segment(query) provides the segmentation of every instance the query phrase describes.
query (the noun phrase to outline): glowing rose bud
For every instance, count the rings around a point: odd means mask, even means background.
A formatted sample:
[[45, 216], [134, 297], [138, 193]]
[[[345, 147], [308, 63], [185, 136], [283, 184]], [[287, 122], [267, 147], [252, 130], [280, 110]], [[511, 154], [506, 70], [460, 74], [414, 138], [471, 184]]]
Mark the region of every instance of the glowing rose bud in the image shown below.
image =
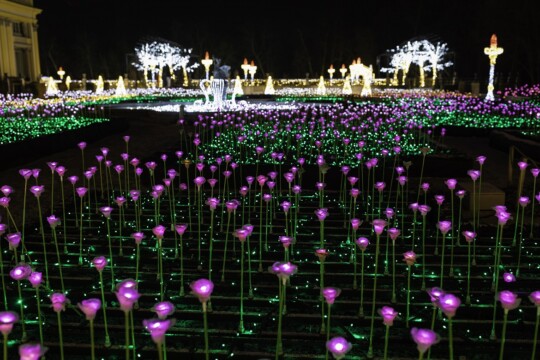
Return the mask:
[[369, 240], [365, 237], [359, 237], [359, 238], [355, 240], [355, 242], [360, 249], [361, 251], [365, 251], [369, 245]]
[[84, 150], [86, 148], [87, 144], [86, 142], [80, 142], [79, 141], [78, 146], [80, 150]]
[[35, 197], [40, 197], [41, 195], [44, 191], [44, 186], [42, 185], [35, 185], [30, 187], [30, 192], [32, 192], [33, 193]]
[[407, 265], [407, 266], [411, 266], [415, 264], [416, 260], [416, 254], [412, 251], [408, 251], [403, 254], [404, 257], [403, 260]]
[[445, 197], [442, 195], [435, 195], [434, 197], [436, 201], [436, 202], [439, 206], [443, 204]]
[[516, 281], [516, 278], [512, 273], [506, 272], [503, 275], [503, 280], [507, 283], [511, 283]]
[[288, 172], [283, 175], [285, 179], [289, 184], [293, 182], [294, 181], [294, 177], [295, 177], [293, 173], [292, 172]]
[[383, 321], [384, 325], [389, 326], [393, 326], [393, 322], [396, 317], [397, 317], [398, 313], [398, 312], [393, 309], [392, 307], [384, 306], [382, 308], [378, 310], [379, 316], [380, 314], [383, 319]]
[[301, 186], [297, 185], [294, 185], [292, 188], [292, 192], [297, 195], [301, 193], [302, 189], [301, 190]]
[[437, 302], [437, 305], [445, 315], [449, 318], [451, 318], [455, 316], [456, 311], [459, 307], [461, 304], [461, 300], [453, 294], [447, 293], [440, 296]]
[[396, 241], [396, 240], [400, 234], [400, 230], [396, 228], [391, 228], [387, 230], [387, 231], [392, 241]]
[[243, 229], [237, 229], [233, 232], [233, 236], [238, 238], [240, 242], [244, 242], [247, 238], [249, 234], [249, 233], [247, 230]]
[[117, 290], [128, 289], [137, 289], [137, 282], [133, 279], [128, 278], [128, 279], [123, 280], [115, 286]]
[[350, 176], [347, 178], [351, 186], [353, 186], [357, 183], [359, 179], [358, 178], [353, 176]]
[[377, 191], [381, 192], [385, 189], [386, 185], [386, 183], [384, 182], [376, 182], [374, 186]]
[[198, 298], [201, 303], [205, 303], [209, 300], [214, 288], [214, 285], [212, 281], [204, 278], [191, 282], [190, 287], [193, 294], [198, 297]]
[[326, 342], [326, 347], [329, 352], [333, 355], [334, 359], [339, 360], [344, 358], [347, 352], [349, 352], [352, 347], [352, 344], [342, 337], [334, 337]]
[[153, 306], [151, 310], [155, 312], [159, 319], [166, 319], [167, 317], [175, 312], [175, 309], [174, 304], [168, 301], [161, 301], [163, 302], [159, 302]]
[[321, 289], [321, 295], [325, 298], [326, 302], [330, 305], [334, 304], [336, 298], [340, 295], [341, 291], [341, 289], [332, 287], [325, 287]]
[[178, 234], [178, 235], [183, 236], [188, 227], [188, 224], [183, 223], [181, 224], [177, 224], [175, 225], [175, 229]]
[[11, 332], [15, 323], [19, 321], [19, 317], [17, 313], [10, 311], [1, 311], [0, 314], [0, 331], [3, 335], [7, 337]]
[[529, 299], [535, 306], [540, 307], [540, 291], [534, 291], [529, 295]]
[[316, 249], [315, 252], [315, 254], [318, 258], [320, 262], [324, 262], [326, 258], [329, 254], [328, 250], [326, 249]]
[[141, 232], [135, 232], [130, 235], [133, 239], [134, 239], [136, 244], [140, 244], [145, 237], [145, 235]]
[[47, 216], [47, 221], [51, 227], [51, 228], [55, 228], [57, 226], [61, 224], [61, 222], [60, 218], [56, 217], [54, 214], [48, 217]]
[[457, 180], [452, 178], [453, 179], [447, 179], [445, 182], [449, 190], [454, 190], [457, 184]]
[[153, 233], [155, 237], [159, 240], [163, 239], [165, 231], [166, 231], [166, 227], [162, 225], [156, 225], [152, 230]]
[[68, 181], [74, 186], [78, 181], [78, 176], [74, 176], [76, 175], [68, 177]]
[[87, 299], [83, 300], [77, 304], [78, 308], [85, 314], [87, 320], [94, 320], [98, 311], [100, 310], [101, 306], [101, 300], [97, 298], [89, 298], [91, 299]]
[[452, 226], [451, 221], [439, 221], [437, 225], [438, 229], [440, 230], [443, 235], [445, 235], [450, 231]]
[[202, 185], [206, 182], [206, 179], [204, 177], [200, 176], [198, 177], [197, 177], [193, 180], [198, 189], [199, 190], [200, 190]]
[[405, 186], [405, 185], [407, 181], [407, 177], [405, 176], [399, 176], [397, 179], [400, 186]]
[[267, 203], [271, 201], [272, 199], [272, 195], [270, 194], [266, 194], [266, 192], [263, 196], [263, 200]]
[[152, 173], [155, 169], [157, 167], [157, 163], [153, 161], [148, 161], [150, 162], [146, 162], [145, 165], [150, 172]]
[[124, 137], [123, 135], [123, 139], [127, 144], [130, 140], [130, 136], [129, 135], [125, 135]]
[[98, 162], [98, 163], [102, 163], [102, 162], [104, 159], [105, 158], [101, 155], [96, 155], [95, 157]]
[[254, 182], [255, 178], [252, 176], [248, 176], [247, 175], [246, 180], [249, 186], [252, 186], [250, 185]]
[[76, 188], [76, 191], [78, 195], [80, 198], [84, 197], [88, 190], [86, 187], [80, 187]]
[[37, 288], [41, 285], [43, 281], [43, 277], [41, 272], [37, 272], [33, 271], [28, 277], [28, 279], [31, 284], [33, 288]]
[[43, 347], [38, 343], [27, 343], [19, 346], [19, 352], [20, 360], [38, 360], [45, 354], [48, 349], [47, 347]]
[[284, 248], [289, 248], [290, 245], [294, 243], [294, 238], [290, 236], [279, 236], [278, 239], [282, 244]]
[[505, 311], [507, 311], [515, 309], [519, 306], [521, 302], [521, 298], [518, 298], [516, 294], [511, 291], [507, 290], [505, 290], [498, 293], [497, 298], [501, 303], [501, 305]]
[[458, 190], [456, 193], [456, 195], [460, 200], [463, 199], [466, 193], [466, 191], [464, 190]]
[[486, 159], [486, 156], [481, 155], [476, 157], [476, 161], [481, 165], [483, 165]]
[[67, 169], [63, 166], [57, 166], [55, 170], [56, 172], [62, 179], [65, 174], [66, 170]]
[[533, 176], [533, 177], [537, 178], [540, 173], [540, 169], [538, 168], [532, 168], [530, 171]]
[[317, 216], [318, 220], [322, 222], [323, 221], [325, 220], [329, 213], [327, 208], [322, 208], [315, 210], [315, 215]]
[[248, 232], [248, 236], [251, 236], [252, 232], [253, 232], [254, 226], [250, 224], [246, 224], [242, 226], [242, 229], [244, 229]]
[[427, 192], [429, 190], [430, 186], [430, 184], [426, 182], [427, 183], [422, 183], [421, 185], [421, 189], [425, 192]]
[[5, 195], [3, 196], [9, 197], [10, 194], [14, 191], [12, 187], [8, 185], [3, 185], [0, 189], [0, 191]]
[[287, 213], [288, 213], [289, 210], [291, 206], [291, 203], [288, 201], [284, 201], [280, 204], [283, 209], [284, 212]]
[[529, 164], [525, 162], [521, 161], [519, 163], [518, 161], [518, 166], [521, 171], [523, 171], [527, 168]]
[[351, 225], [354, 231], [357, 231], [358, 229], [360, 225], [361, 227], [362, 222], [361, 220], [357, 218], [354, 218], [349, 221], [351, 221]]
[[53, 174], [58, 164], [57, 162], [47, 162], [47, 164], [51, 170], [51, 171]]
[[376, 219], [372, 221], [372, 223], [374, 232], [379, 236], [381, 235], [384, 230], [384, 228], [388, 225], [387, 221], [386, 221], [382, 219]]
[[341, 167], [341, 170], [344, 175], [347, 175], [350, 170], [350, 167], [345, 165]]
[[289, 262], [277, 262], [275, 263], [269, 267], [268, 271], [271, 273], [275, 274], [281, 280], [283, 284], [287, 284], [286, 283], [290, 276], [291, 276], [297, 272], [297, 266]]
[[530, 202], [530, 201], [529, 197], [525, 196], [521, 196], [518, 201], [519, 205], [523, 207], [526, 207]]
[[472, 231], [463, 231], [462, 234], [465, 238], [466, 241], [470, 243], [470, 242], [474, 241], [475, 237], [476, 237], [476, 233]]
[[148, 319], [143, 321], [143, 325], [150, 334], [153, 341], [160, 346], [164, 343], [165, 339], [165, 335], [169, 328], [175, 324], [175, 319]]
[[511, 213], [509, 213], [505, 211], [500, 211], [496, 213], [496, 217], [498, 218], [498, 224], [502, 226], [506, 225], [507, 221], [511, 219], [512, 218], [510, 214]]
[[411, 203], [409, 206], [409, 207], [413, 212], [417, 212], [419, 209], [419, 204], [417, 203]]
[[28, 278], [32, 272], [32, 270], [30, 266], [24, 263], [19, 263], [18, 265], [13, 268], [10, 272], [10, 274], [11, 278], [17, 281], [20, 281]]
[[20, 232], [16, 232], [14, 233], [10, 233], [6, 235], [6, 240], [7, 240], [9, 244], [9, 248], [12, 250], [17, 248], [19, 245], [21, 241], [21, 234]]
[[411, 335], [414, 341], [417, 345], [417, 348], [420, 353], [423, 354], [433, 345], [439, 342], [439, 336], [433, 331], [429, 329], [426, 329], [413, 327], [411, 330]]
[[99, 209], [105, 217], [105, 218], [109, 219], [113, 210], [113, 208], [109, 206], [103, 206], [105, 207], [100, 207]]
[[205, 203], [209, 206], [210, 210], [213, 211], [216, 209], [220, 202], [221, 201], [217, 198], [208, 198]]
[[395, 214], [394, 210], [391, 208], [386, 208], [384, 212], [387, 218], [387, 219], [391, 219]]
[[481, 176], [481, 174], [479, 170], [468, 170], [467, 173], [471, 178], [474, 182], [475, 181]]
[[438, 287], [432, 287], [434, 288], [430, 288], [426, 289], [426, 291], [430, 297], [432, 303], [436, 304], [438, 302], [439, 298], [445, 294], [444, 290]]
[[137, 201], [139, 199], [140, 195], [140, 191], [136, 190], [130, 190], [129, 193], [130, 197], [135, 201]]
[[98, 272], [102, 272], [108, 262], [108, 259], [103, 256], [97, 256], [99, 257], [95, 257], [92, 261], [92, 263]]
[[260, 187], [263, 187], [268, 178], [267, 177], [263, 175], [259, 175], [258, 177], [257, 175], [257, 181]]
[[69, 304], [69, 300], [66, 298], [65, 294], [59, 293], [54, 293], [50, 295], [50, 298], [52, 305], [51, 305], [54, 311], [57, 312], [64, 311], [67, 304]]
[[21, 169], [20, 168], [19, 173], [25, 180], [28, 180], [32, 175], [32, 170], [28, 169]]
[[115, 293], [121, 309], [123, 311], [126, 313], [132, 310], [134, 304], [136, 303], [140, 296], [139, 292], [135, 288], [129, 287], [120, 287]]

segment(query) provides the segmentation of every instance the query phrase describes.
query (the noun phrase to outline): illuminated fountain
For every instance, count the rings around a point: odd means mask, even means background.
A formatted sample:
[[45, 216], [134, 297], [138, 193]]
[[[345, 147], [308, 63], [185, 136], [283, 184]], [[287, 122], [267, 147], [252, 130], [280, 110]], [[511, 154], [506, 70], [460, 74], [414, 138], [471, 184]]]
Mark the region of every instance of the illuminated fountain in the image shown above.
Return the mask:
[[484, 48], [484, 54], [488, 55], [490, 61], [490, 65], [488, 89], [485, 100], [490, 101], [494, 101], [494, 95], [493, 93], [494, 87], [493, 83], [494, 79], [494, 73], [496, 61], [498, 55], [502, 54], [504, 50], [503, 48], [497, 46], [497, 38], [495, 34], [492, 34], [490, 42], [490, 47]]

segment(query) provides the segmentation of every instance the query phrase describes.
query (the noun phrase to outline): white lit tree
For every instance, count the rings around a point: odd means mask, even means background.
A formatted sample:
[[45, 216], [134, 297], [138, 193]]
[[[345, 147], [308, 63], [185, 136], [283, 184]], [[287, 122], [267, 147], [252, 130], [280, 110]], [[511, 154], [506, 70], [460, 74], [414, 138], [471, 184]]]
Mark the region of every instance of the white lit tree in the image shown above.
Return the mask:
[[430, 63], [429, 68], [432, 72], [432, 86], [435, 86], [437, 75], [437, 71], [453, 65], [452, 61], [444, 61], [448, 53], [448, 47], [446, 43], [442, 43], [438, 42], [434, 44], [428, 41], [426, 45], [427, 46], [430, 59], [429, 58]]

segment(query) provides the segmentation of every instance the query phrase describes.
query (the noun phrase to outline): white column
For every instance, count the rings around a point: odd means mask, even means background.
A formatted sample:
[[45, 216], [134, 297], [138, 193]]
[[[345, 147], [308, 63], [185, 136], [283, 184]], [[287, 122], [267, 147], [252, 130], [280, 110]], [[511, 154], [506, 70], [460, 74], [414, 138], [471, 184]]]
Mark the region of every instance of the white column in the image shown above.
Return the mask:
[[4, 76], [4, 73], [9, 75], [9, 70], [8, 57], [7, 55], [8, 51], [7, 38], [5, 26], [6, 19], [0, 19], [0, 43], [2, 46], [2, 50], [0, 53], [0, 76]]
[[39, 53], [38, 32], [37, 34], [38, 26], [37, 22], [30, 25], [31, 41], [32, 45], [31, 52], [31, 80], [39, 81], [39, 76], [41, 76], [40, 58]]

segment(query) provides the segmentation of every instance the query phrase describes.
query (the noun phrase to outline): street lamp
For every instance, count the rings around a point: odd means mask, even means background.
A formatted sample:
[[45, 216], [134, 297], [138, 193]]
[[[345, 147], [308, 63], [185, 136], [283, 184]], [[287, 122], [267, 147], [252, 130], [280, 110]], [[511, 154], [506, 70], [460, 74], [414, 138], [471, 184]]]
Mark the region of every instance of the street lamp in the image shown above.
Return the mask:
[[206, 78], [208, 81], [209, 77], [209, 69], [213, 62], [213, 60], [209, 58], [209, 54], [207, 50], [205, 53], [205, 57], [201, 62], [205, 68]]
[[329, 72], [330, 82], [332, 82], [334, 73], [335, 73], [335, 69], [334, 68], [332, 63], [327, 71], [328, 71], [328, 74]]
[[252, 60], [248, 71], [251, 76], [251, 80], [253, 83], [254, 79], [254, 76], [256, 72], [257, 68], [258, 67], [254, 65], [254, 61]]
[[497, 56], [503, 53], [504, 49], [497, 46], [497, 38], [495, 34], [492, 34], [490, 41], [490, 47], [484, 47], [484, 53], [489, 56], [490, 64], [489, 78], [488, 91], [485, 100], [492, 101], [494, 100], [494, 95], [493, 93], [494, 87], [493, 83], [494, 79], [494, 72], [496, 61]]
[[244, 58], [243, 64], [241, 66], [242, 71], [243, 69], [244, 75], [244, 80], [247, 80], [248, 72], [250, 68], [251, 65], [248, 62], [247, 58]]
[[339, 70], [341, 74], [342, 78], [343, 79], [344, 79], [347, 72], [347, 68], [346, 68], [345, 64], [342, 64], [342, 66]]
[[65, 74], [65, 72], [61, 66], [60, 66], [57, 72], [58, 76], [59, 74], [60, 80], [63, 80], [63, 78]]

